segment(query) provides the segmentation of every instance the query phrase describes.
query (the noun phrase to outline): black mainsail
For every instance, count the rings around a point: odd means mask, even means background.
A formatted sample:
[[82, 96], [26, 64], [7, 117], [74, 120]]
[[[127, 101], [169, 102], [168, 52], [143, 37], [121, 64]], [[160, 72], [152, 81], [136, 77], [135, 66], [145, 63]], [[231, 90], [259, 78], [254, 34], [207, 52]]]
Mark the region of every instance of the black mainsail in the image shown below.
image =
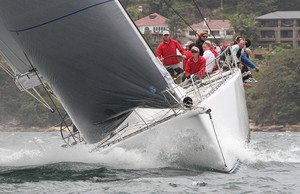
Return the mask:
[[168, 104], [161, 93], [173, 82], [165, 69], [156, 59], [154, 55], [119, 2], [115, 0], [53, 0], [49, 1], [35, 0], [0, 0], [0, 16], [7, 30], [28, 57], [30, 61], [54, 91], [74, 123], [89, 143], [95, 143], [106, 137], [113, 130], [137, 107], [167, 108]]

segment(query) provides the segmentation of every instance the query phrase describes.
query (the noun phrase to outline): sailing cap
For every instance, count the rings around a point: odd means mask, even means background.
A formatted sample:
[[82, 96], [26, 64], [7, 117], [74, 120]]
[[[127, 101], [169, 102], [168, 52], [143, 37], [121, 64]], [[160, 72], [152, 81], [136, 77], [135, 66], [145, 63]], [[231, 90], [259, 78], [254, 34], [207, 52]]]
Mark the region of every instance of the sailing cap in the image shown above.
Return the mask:
[[208, 40], [204, 42], [209, 46], [211, 46], [212, 43]]
[[161, 34], [166, 35], [170, 35], [169, 32], [170, 31], [163, 31], [163, 33]]
[[195, 51], [199, 53], [199, 48], [195, 46], [191, 48], [192, 53], [194, 51]]

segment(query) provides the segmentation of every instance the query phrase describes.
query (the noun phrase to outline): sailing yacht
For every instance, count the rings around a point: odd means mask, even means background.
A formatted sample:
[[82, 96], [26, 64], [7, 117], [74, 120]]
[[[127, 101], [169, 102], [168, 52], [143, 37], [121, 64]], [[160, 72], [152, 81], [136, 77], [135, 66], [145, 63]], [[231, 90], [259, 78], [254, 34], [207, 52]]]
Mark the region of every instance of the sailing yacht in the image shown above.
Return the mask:
[[[177, 85], [163, 65], [157, 59], [132, 21], [118, 0], [92, 0], [88, 1], [78, 0], [69, 1], [55, 0], [50, 1], [30, 0], [1, 0], [0, 4], [1, 30], [1, 51], [12, 71], [10, 72], [20, 89], [28, 92], [37, 85], [47, 83], [61, 103], [72, 122], [78, 131], [74, 133], [69, 130], [70, 134], [63, 137], [68, 143], [73, 140], [77, 143], [76, 134], [80, 133], [80, 140], [84, 139], [86, 143], [95, 145], [93, 151], [108, 152], [117, 147], [121, 147], [125, 149], [139, 149], [146, 152], [150, 145], [155, 145], [162, 158], [175, 162], [178, 155], [182, 156], [179, 162], [188, 165], [198, 166], [225, 172], [235, 171], [239, 158], [235, 150], [236, 146], [244, 146], [249, 140], [249, 125], [243, 85], [240, 71], [237, 67], [234, 59], [230, 55], [230, 46], [217, 59], [219, 70], [213, 74], [199, 79], [193, 76], [191, 80]], [[38, 99], [52, 110], [39, 96]]]

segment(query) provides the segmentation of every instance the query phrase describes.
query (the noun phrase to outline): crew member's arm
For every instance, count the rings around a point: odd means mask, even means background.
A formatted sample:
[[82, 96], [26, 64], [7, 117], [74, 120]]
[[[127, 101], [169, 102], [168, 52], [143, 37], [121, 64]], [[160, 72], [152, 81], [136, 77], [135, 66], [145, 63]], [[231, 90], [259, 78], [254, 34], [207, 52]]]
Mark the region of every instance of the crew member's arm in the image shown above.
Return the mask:
[[258, 66], [257, 68], [256, 65], [243, 53], [241, 56], [241, 60], [242, 64], [243, 64], [253, 69], [255, 69], [256, 72], [260, 71], [259, 70]]

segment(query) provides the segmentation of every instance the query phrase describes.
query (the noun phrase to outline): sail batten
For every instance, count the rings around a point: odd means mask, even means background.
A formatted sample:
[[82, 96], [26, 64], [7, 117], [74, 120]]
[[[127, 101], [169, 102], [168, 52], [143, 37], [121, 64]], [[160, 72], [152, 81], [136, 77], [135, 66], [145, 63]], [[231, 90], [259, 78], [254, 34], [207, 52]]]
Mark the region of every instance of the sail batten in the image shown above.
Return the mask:
[[114, 0], [109, 0], [102, 2], [91, 5], [87, 7], [85, 7], [79, 10], [75, 11], [72, 12], [54, 19], [38, 24], [37, 24], [33, 26], [21, 29], [9, 29], [10, 32], [14, 32], [17, 33], [29, 30], [43, 26], [56, 21], [70, 16], [74, 14], [76, 14], [82, 11], [85, 11], [86, 10], [94, 7], [97, 6], [113, 1]]

